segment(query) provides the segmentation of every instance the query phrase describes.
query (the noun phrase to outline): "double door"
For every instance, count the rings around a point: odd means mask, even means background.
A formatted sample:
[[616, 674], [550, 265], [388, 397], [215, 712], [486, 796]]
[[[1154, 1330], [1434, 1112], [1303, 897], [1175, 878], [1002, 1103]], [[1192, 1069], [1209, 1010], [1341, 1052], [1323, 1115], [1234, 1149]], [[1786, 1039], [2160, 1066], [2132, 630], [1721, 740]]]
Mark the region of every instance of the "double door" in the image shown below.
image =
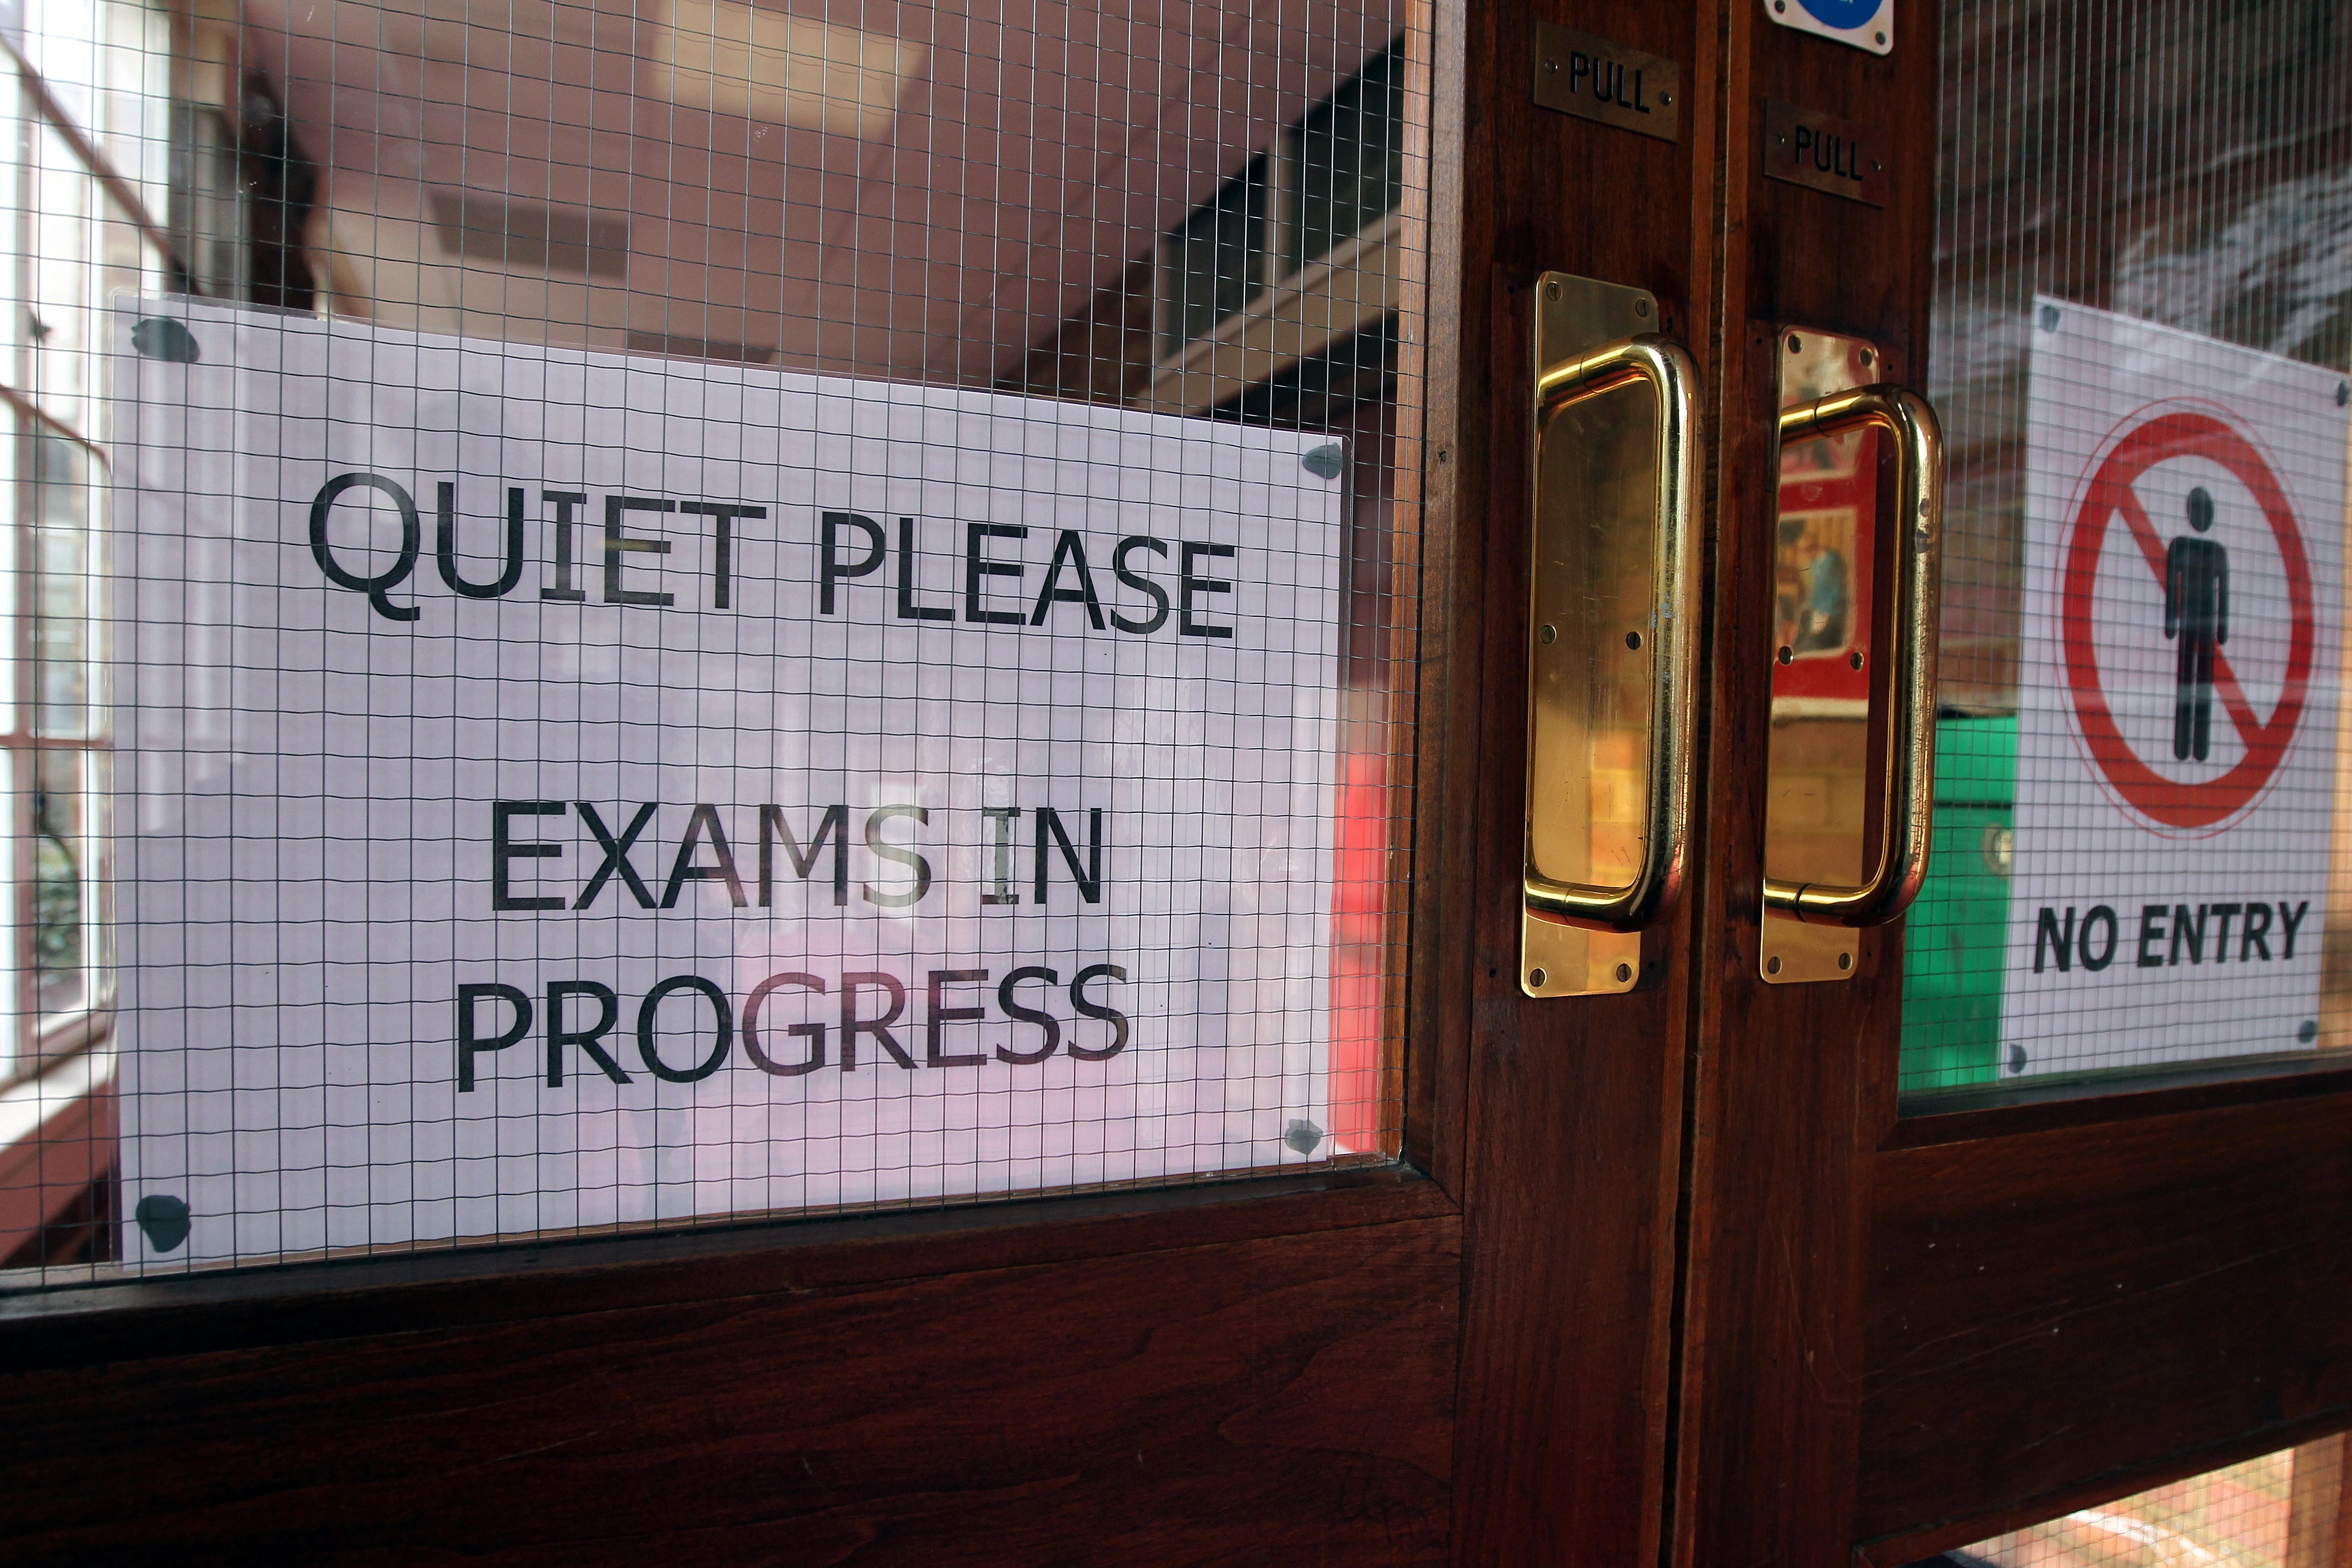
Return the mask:
[[[175, 70], [236, 66], [279, 110], [275, 207], [247, 238], [331, 321], [631, 355], [690, 374], [817, 373], [1174, 422], [1272, 441], [1342, 490], [1321, 558], [1329, 767], [1318, 923], [1297, 928], [1195, 899], [1189, 1009], [1305, 1030], [1308, 1112], [1280, 1107], [1259, 1147], [997, 1183], [842, 1186], [772, 1214], [337, 1249], [278, 1268], [177, 1269], [157, 1239], [6, 1301], [14, 1521], [27, 1560], [85, 1561], [170, 1543], [187, 1557], [1022, 1563], [1899, 1563], [2352, 1424], [2344, 1135], [2352, 1120], [2327, 925], [2342, 601], [2346, 263], [2323, 214], [2345, 179], [2341, 30], [2325, 6], [1842, 6], [1813, 0], [1115, 14], [1099, 7], [568, 6], [404, 12], [348, 1], [310, 15], [180, 17]], [[1024, 570], [1003, 528], [918, 589], [919, 540], [857, 516], [824, 524], [824, 588], [949, 619]], [[1223, 554], [1154, 540], [1119, 553], [1118, 625], [1216, 636]], [[2165, 409], [2214, 420], [2141, 461], [2082, 547], [2076, 488]], [[1081, 811], [1036, 829], [1034, 893], [1087, 885]], [[1237, 998], [1288, 946], [1316, 987], [1307, 1020]], [[1294, 1068], [1217, 1067], [1223, 1102]], [[1053, 577], [1034, 622], [1096, 609]], [[2113, 582], [2138, 538], [2160, 588]], [[587, 214], [624, 170], [627, 225]]]

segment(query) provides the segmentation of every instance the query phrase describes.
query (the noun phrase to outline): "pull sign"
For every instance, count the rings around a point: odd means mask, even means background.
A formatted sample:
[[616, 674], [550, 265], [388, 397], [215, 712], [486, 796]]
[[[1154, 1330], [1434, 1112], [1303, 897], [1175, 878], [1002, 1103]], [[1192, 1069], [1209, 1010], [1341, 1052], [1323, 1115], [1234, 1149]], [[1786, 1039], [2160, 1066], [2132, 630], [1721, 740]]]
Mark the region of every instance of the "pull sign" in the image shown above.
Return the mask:
[[1538, 105], [1671, 141], [1678, 140], [1679, 69], [1673, 61], [1540, 21], [1537, 26], [1534, 98]]
[[1878, 207], [1887, 204], [1886, 148], [1878, 134], [1841, 118], [1767, 99], [1763, 147], [1765, 172], [1769, 176]]
[[1890, 54], [1893, 47], [1895, 0], [1761, 0], [1769, 17], [1778, 24], [1832, 39], [1879, 55]]

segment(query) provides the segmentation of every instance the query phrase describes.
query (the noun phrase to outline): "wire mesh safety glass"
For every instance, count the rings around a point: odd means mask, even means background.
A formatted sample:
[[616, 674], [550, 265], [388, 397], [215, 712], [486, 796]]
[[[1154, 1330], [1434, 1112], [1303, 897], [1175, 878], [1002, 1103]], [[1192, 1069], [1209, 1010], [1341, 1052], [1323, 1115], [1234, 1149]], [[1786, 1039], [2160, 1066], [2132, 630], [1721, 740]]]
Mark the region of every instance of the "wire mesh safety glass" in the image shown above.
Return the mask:
[[2352, 117], [2341, 87], [2352, 46], [2343, 8], [2316, 0], [2209, 5], [1961, 0], [1945, 6], [1931, 387], [1950, 444], [1936, 819], [1932, 869], [1908, 924], [1901, 1084], [1906, 1092], [2006, 1084], [2086, 1087], [2116, 1073], [2257, 1058], [2303, 1060], [2352, 1044], [2342, 966], [2347, 832], [2343, 692], [2346, 429], [2352, 369]]
[[14, 220], [7, 566], [14, 965], [0, 970], [0, 1259], [26, 1283], [1239, 1176], [1394, 1156], [1418, 517], [1428, 67], [1426, 24], [1402, 5], [967, 8], [821, 0], [334, 0], [318, 6], [32, 0], [7, 37], [5, 200]]
[[2347, 1441], [2338, 1434], [2066, 1513], [1927, 1560], [1916, 1568], [2344, 1568], [2352, 1562], [2352, 1530], [2344, 1511]]

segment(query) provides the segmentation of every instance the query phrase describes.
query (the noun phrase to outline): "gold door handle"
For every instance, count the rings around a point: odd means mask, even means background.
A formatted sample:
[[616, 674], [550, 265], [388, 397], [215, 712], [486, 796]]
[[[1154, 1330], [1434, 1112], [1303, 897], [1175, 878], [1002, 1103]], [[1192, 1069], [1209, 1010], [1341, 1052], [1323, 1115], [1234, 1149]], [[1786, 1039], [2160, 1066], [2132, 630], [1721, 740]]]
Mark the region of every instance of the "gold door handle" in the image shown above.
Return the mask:
[[[1566, 810], [1557, 781], [1537, 776], [1541, 747], [1531, 733], [1528, 840], [1523, 883], [1526, 911], [1535, 918], [1597, 931], [1630, 933], [1657, 922], [1671, 907], [1680, 887], [1687, 854], [1694, 733], [1701, 411], [1696, 367], [1686, 349], [1663, 336], [1639, 333], [1554, 363], [1538, 376], [1535, 390], [1535, 455], [1540, 476], [1546, 440], [1558, 439], [1563, 415], [1581, 403], [1641, 383], [1655, 400], [1654, 504], [1648, 567], [1651, 594], [1644, 622], [1622, 634], [1628, 654], [1648, 657], [1646, 735], [1637, 748], [1644, 764], [1637, 852], [1625, 882], [1599, 885], [1547, 875], [1538, 867], [1537, 841], [1546, 812]], [[1547, 557], [1547, 530], [1612, 528], [1620, 519], [1591, 496], [1572, 498], [1586, 505], [1555, 506], [1544, 497], [1539, 478], [1536, 528], [1538, 572]], [[1540, 724], [1531, 700], [1531, 732]], [[1531, 648], [1531, 670], [1541, 661]]]
[[1807, 923], [1857, 927], [1888, 923], [1907, 909], [1924, 881], [1930, 846], [1936, 739], [1937, 685], [1945, 456], [1939, 423], [1927, 400], [1902, 387], [1881, 383], [1836, 392], [1783, 411], [1778, 425], [1780, 444], [1877, 429], [1893, 443], [1897, 468], [1895, 597], [1891, 652], [1882, 688], [1888, 725], [1879, 841], [1874, 868], [1858, 887], [1763, 878], [1763, 904]]

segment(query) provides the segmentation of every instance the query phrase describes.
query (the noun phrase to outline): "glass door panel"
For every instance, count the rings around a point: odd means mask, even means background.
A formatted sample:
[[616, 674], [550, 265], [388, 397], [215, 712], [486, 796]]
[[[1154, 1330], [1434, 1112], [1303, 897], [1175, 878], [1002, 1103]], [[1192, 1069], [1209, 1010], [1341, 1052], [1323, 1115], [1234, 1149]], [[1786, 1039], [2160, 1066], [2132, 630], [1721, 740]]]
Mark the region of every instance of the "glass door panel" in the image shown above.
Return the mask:
[[36, 17], [19, 210], [35, 329], [23, 394], [54, 423], [27, 445], [32, 736], [23, 990], [121, 1071], [121, 1235], [31, 1249], [147, 1270], [1387, 1163], [1402, 1146], [1402, 999], [1429, 265], [1430, 26], [1376, 3], [1292, 26], [1213, 9], [1179, 17], [694, 2], [401, 7], [345, 1], [182, 19], [113, 4], [96, 32]]
[[2332, 911], [2342, 909], [2343, 656], [2346, 408], [2352, 396], [2352, 248], [2347, 248], [2342, 30], [2328, 5], [2115, 6], [2090, 1], [2033, 10], [1960, 0], [1946, 7], [1930, 388], [1949, 440], [1935, 856], [1907, 938], [1902, 1086], [1906, 1094], [1988, 1086], [2082, 1088], [2231, 1063], [2307, 1063], [2346, 1045]]

